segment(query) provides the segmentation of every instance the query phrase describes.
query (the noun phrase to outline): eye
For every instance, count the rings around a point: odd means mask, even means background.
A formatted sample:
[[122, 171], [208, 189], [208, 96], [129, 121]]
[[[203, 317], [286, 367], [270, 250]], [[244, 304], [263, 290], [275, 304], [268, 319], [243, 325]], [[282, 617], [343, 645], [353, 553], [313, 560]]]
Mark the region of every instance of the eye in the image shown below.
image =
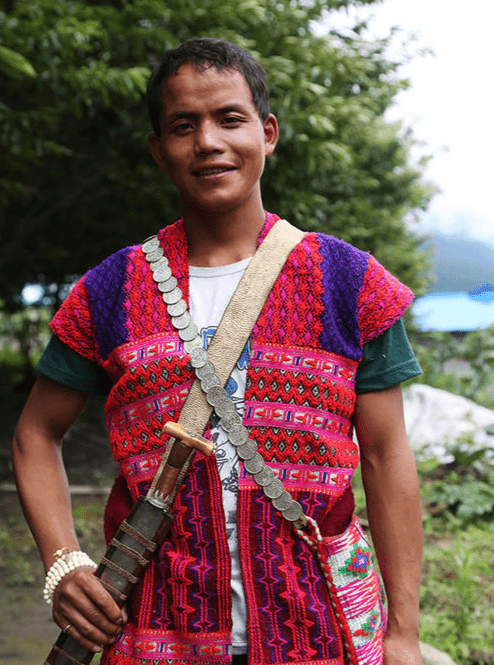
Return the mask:
[[223, 123], [231, 126], [232, 125], [237, 125], [241, 123], [242, 121], [241, 119], [235, 116], [228, 116], [224, 118]]
[[178, 134], [185, 134], [192, 130], [193, 128], [191, 123], [190, 122], [182, 121], [172, 127], [172, 132]]

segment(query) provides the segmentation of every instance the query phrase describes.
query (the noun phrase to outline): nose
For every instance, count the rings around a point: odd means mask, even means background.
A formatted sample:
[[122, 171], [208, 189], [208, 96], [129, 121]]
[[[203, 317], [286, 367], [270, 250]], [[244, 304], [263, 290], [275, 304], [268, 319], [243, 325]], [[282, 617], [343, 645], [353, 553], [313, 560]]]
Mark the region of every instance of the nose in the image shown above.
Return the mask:
[[197, 155], [208, 154], [215, 152], [222, 152], [224, 148], [224, 144], [220, 135], [220, 128], [213, 122], [205, 121], [196, 127], [195, 138], [195, 150]]

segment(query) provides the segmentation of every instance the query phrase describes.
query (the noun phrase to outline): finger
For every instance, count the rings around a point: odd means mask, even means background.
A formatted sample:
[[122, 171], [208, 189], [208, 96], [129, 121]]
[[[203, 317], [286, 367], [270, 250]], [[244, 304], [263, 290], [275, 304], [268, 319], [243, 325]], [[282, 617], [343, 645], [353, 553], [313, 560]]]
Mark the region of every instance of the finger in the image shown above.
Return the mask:
[[[107, 639], [113, 639], [122, 631], [122, 624], [110, 621], [104, 613], [87, 597], [78, 598], [78, 604], [72, 607], [85, 619], [86, 623], [94, 627], [98, 630], [98, 634], [94, 633], [90, 636], [96, 641], [100, 641], [104, 635]], [[77, 628], [79, 628], [78, 624], [74, 622]]]
[[120, 628], [110, 632], [102, 627], [102, 623], [101, 616], [96, 613], [89, 617], [82, 613], [75, 608], [71, 608], [70, 614], [65, 615], [61, 620], [58, 615], [55, 620], [62, 629], [72, 637], [77, 640], [87, 648], [94, 650], [95, 647], [103, 647], [114, 643], [117, 637], [120, 632]]
[[80, 611], [90, 622], [97, 623], [104, 632], [116, 634], [120, 631], [123, 620], [122, 612], [106, 589], [94, 575], [92, 569], [84, 569], [80, 568], [67, 575], [55, 590], [54, 607], [70, 618], [69, 610], [73, 607]]
[[84, 586], [84, 591], [93, 604], [97, 606], [110, 622], [121, 626], [124, 620], [123, 615], [121, 610], [111, 595], [98, 578], [94, 576], [94, 571], [90, 570], [91, 574], [87, 584]]
[[124, 618], [122, 610], [111, 595], [98, 578], [94, 577], [93, 580], [94, 583], [85, 588], [85, 593], [107, 618], [111, 622], [120, 625], [124, 624]]
[[88, 598], [78, 599], [77, 605], [73, 604], [68, 606], [61, 605], [54, 613], [54, 618], [57, 624], [64, 629], [69, 625], [74, 626], [76, 630], [87, 638], [98, 644], [111, 644], [116, 638], [121, 631], [122, 626], [108, 621], [104, 614], [102, 614], [98, 608], [93, 605]]
[[104, 644], [95, 642], [84, 635], [81, 631], [77, 629], [75, 625], [70, 624], [67, 628], [63, 631], [87, 650], [95, 653], [99, 653], [103, 651]]

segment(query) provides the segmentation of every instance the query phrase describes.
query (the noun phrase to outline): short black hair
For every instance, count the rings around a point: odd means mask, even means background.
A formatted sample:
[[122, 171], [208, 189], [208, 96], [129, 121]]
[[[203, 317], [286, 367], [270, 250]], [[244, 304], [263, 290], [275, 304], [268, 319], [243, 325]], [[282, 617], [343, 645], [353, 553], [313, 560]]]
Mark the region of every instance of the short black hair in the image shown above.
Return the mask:
[[149, 117], [154, 131], [157, 136], [161, 135], [160, 115], [161, 109], [161, 92], [163, 84], [170, 75], [177, 72], [182, 65], [190, 63], [199, 71], [203, 71], [213, 66], [219, 70], [227, 69], [239, 71], [245, 78], [250, 88], [254, 105], [262, 122], [268, 118], [270, 110], [269, 105], [269, 85], [265, 71], [249, 52], [227, 41], [210, 38], [193, 38], [172, 49], [165, 51], [153, 70], [147, 87], [146, 96]]

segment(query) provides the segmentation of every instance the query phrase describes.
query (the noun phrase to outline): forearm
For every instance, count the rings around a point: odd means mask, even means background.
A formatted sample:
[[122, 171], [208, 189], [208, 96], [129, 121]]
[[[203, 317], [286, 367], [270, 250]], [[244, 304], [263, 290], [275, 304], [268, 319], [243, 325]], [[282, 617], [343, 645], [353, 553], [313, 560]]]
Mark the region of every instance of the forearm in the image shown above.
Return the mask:
[[[33, 388], [15, 431], [12, 448], [14, 468], [19, 494], [25, 515], [36, 541], [46, 569], [50, 568], [54, 561], [54, 552], [66, 546], [72, 551], [80, 549], [73, 524], [69, 489], [61, 454], [61, 443], [63, 436], [81, 411], [88, 395], [40, 377]], [[88, 649], [101, 652], [101, 645], [111, 644], [121, 629], [125, 617], [108, 592], [95, 576], [93, 567], [81, 566], [63, 576], [55, 588], [53, 600], [53, 618], [62, 629], [70, 625], [70, 635]]]
[[20, 499], [26, 519], [35, 539], [46, 570], [52, 565], [54, 552], [63, 547], [68, 547], [72, 550], [80, 549], [78, 543], [73, 524], [69, 488], [62, 460], [59, 444], [42, 438], [39, 433], [33, 432], [21, 426], [16, 430], [13, 443], [13, 465]]
[[406, 436], [401, 389], [399, 385], [389, 389], [358, 395], [354, 415], [354, 422], [360, 447], [362, 475], [366, 494], [369, 522], [379, 565], [388, 597], [389, 620], [386, 641], [391, 649], [391, 642], [400, 642], [398, 649], [405, 661], [413, 650], [416, 654], [409, 662], [421, 662], [418, 653], [418, 605], [422, 540], [421, 512], [415, 461]]
[[87, 394], [65, 387], [42, 376], [37, 379], [22, 413], [15, 431], [12, 448], [14, 470], [20, 498], [26, 518], [35, 538], [46, 569], [52, 565], [54, 552], [62, 547], [68, 547], [72, 550], [79, 549], [72, 519], [69, 488], [61, 454], [61, 440], [82, 410], [87, 399]]
[[414, 640], [418, 635], [419, 611], [419, 591], [422, 545], [422, 527], [420, 501], [416, 471], [413, 455], [408, 445], [398, 446], [398, 450], [380, 458], [362, 458], [362, 476], [366, 493], [368, 517], [377, 558], [387, 593], [389, 618], [388, 630]]

